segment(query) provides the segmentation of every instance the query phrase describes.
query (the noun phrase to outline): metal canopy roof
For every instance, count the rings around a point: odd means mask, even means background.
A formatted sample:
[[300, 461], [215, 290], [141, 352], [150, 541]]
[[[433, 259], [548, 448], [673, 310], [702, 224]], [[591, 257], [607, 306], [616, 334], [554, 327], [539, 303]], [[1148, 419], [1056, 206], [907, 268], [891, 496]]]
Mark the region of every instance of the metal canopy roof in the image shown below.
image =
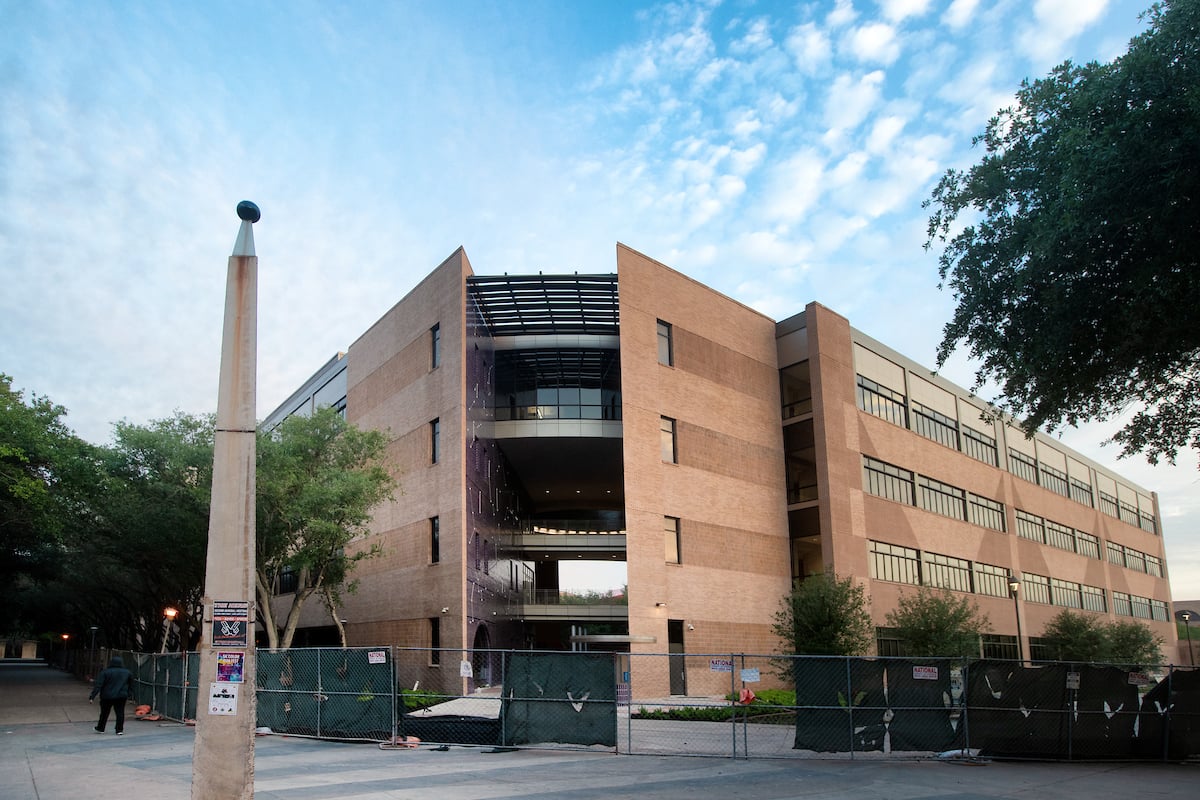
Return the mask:
[[474, 301], [492, 336], [536, 334], [583, 334], [614, 335], [619, 332], [619, 321], [617, 291], [617, 274], [585, 275], [539, 275], [522, 276], [473, 276], [467, 279], [469, 295]]

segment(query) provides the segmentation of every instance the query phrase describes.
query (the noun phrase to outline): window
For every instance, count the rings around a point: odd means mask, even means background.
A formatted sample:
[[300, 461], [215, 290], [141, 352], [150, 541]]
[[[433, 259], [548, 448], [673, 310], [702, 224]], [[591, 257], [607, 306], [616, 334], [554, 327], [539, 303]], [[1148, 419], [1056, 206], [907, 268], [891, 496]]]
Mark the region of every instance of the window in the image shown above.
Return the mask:
[[1119, 517], [1118, 507], [1116, 498], [1100, 490], [1099, 495], [1099, 507], [1102, 512], [1110, 516], [1115, 517]]
[[1045, 520], [1040, 517], [1017, 509], [1016, 514], [1016, 531], [1020, 537], [1041, 543], [1045, 543]]
[[1048, 578], [1026, 572], [1022, 577], [1022, 588], [1026, 601], [1045, 604], [1051, 604], [1050, 582]]
[[907, 417], [905, 403], [905, 396], [858, 374], [857, 379], [857, 394], [859, 408], [865, 411], [902, 427], [907, 427]]
[[966, 426], [962, 427], [962, 444], [963, 452], [975, 459], [993, 466], [998, 466], [998, 450], [995, 438]]
[[431, 463], [436, 465], [439, 461], [440, 455], [440, 420], [436, 419], [430, 422], [431, 458]]
[[1046, 543], [1054, 547], [1072, 552], [1075, 552], [1075, 543], [1073, 531], [1072, 529], [1054, 522], [1046, 521]]
[[429, 618], [430, 630], [430, 645], [431, 649], [429, 659], [429, 665], [435, 666], [440, 664], [440, 649], [441, 645], [440, 638], [440, 619], [436, 617]]
[[1140, 527], [1145, 531], [1152, 533], [1157, 533], [1155, 516], [1145, 511], [1139, 512], [1140, 518]]
[[812, 396], [810, 374], [808, 361], [803, 361], [780, 370], [781, 386], [782, 416], [784, 420], [812, 413]]
[[1050, 580], [1053, 604], [1068, 608], [1079, 609], [1083, 608], [1080, 584], [1073, 582], [1054, 579]]
[[953, 449], [958, 449], [958, 426], [957, 421], [913, 400], [912, 406], [913, 412], [913, 430], [920, 435]]
[[864, 456], [863, 460], [864, 470], [864, 483], [866, 491], [877, 496], [911, 505], [914, 501], [913, 472]]
[[899, 637], [897, 629], [886, 627], [876, 627], [876, 637], [877, 655], [883, 657], [891, 657], [902, 656], [906, 654], [903, 640]]
[[1107, 555], [1109, 563], [1121, 566], [1125, 566], [1125, 560], [1124, 547], [1118, 544], [1111, 542], [1107, 542]]
[[1134, 526], [1140, 526], [1140, 522], [1139, 513], [1136, 507], [1131, 504], [1121, 500], [1118, 504], [1119, 518], [1123, 521]]
[[1149, 574], [1158, 577], [1163, 577], [1161, 562], [1161, 560], [1157, 557], [1147, 554], [1145, 557], [1145, 571]]
[[975, 593], [998, 597], [1008, 597], [1010, 593], [1008, 585], [1008, 570], [994, 565], [976, 562], [972, 566], [973, 570], [974, 586]]
[[1151, 611], [1150, 602], [1148, 598], [1137, 596], [1131, 596], [1131, 601], [1132, 617], [1143, 619], [1151, 619]]
[[971, 592], [971, 569], [969, 561], [939, 554], [924, 552], [923, 556], [924, 562], [924, 585], [961, 592]]
[[1015, 636], [994, 634], [982, 634], [982, 656], [986, 659], [1011, 660], [1018, 660], [1021, 656], [1018, 642]]
[[1122, 592], [1112, 591], [1113, 613], [1119, 616], [1132, 616], [1132, 610], [1129, 594]]
[[880, 580], [916, 585], [920, 585], [920, 562], [917, 550], [900, 546], [871, 541], [870, 546], [872, 558], [871, 565], [871, 577]]
[[1043, 463], [1039, 465], [1040, 471], [1040, 484], [1044, 487], [1054, 492], [1063, 496], [1070, 496], [1070, 489], [1066, 473], [1065, 473]]
[[440, 563], [440, 521], [438, 516], [430, 518], [430, 541], [431, 563]]
[[1100, 612], [1107, 612], [1107, 607], [1105, 601], [1105, 594], [1102, 588], [1084, 585], [1081, 588], [1083, 607], [1084, 610]]
[[1013, 474], [1023, 479], [1032, 483], [1037, 483], [1037, 464], [1034, 458], [1009, 447], [1009, 471]]
[[1069, 480], [1070, 484], [1070, 495], [1075, 501], [1090, 507], [1093, 507], [1093, 497], [1092, 488], [1089, 484], [1071, 476]]
[[1129, 568], [1144, 573], [1146, 572], [1145, 554], [1130, 548], [1125, 548], [1125, 565]]
[[1095, 536], [1081, 531], [1075, 531], [1077, 553], [1090, 558], [1099, 559], [1100, 557], [1099, 539]]
[[280, 569], [278, 575], [278, 594], [287, 594], [297, 591], [299, 583], [297, 574], [291, 566], [287, 565], [283, 565]]
[[1006, 530], [1005, 512], [1003, 504], [988, 498], [968, 493], [967, 500], [968, 520], [973, 523], [994, 530], [1002, 532]]
[[1165, 601], [1154, 600], [1150, 600], [1151, 612], [1151, 618], [1158, 621], [1168, 621], [1167, 609]]
[[669, 463], [677, 463], [676, 436], [676, 420], [666, 417], [660, 417], [660, 448], [662, 461]]
[[657, 325], [658, 347], [658, 360], [661, 365], [674, 366], [673, 353], [672, 328], [671, 324], [658, 320]]
[[440, 365], [440, 324], [435, 324], [431, 329], [431, 369], [437, 369]]
[[917, 482], [918, 490], [918, 506], [925, 509], [944, 516], [962, 520], [966, 520], [965, 505], [965, 492], [961, 489], [940, 482], [925, 476], [918, 476]]
[[664, 531], [665, 559], [667, 563], [680, 564], [681, 562], [680, 521], [677, 517], [664, 516]]

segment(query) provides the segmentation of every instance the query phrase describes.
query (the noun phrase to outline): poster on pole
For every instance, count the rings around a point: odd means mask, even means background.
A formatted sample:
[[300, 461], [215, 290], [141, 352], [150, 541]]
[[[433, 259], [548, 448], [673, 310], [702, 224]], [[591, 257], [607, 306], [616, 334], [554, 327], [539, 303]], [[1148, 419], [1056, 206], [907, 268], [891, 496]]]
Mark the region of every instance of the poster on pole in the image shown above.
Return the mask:
[[245, 652], [217, 652], [217, 681], [225, 683], [244, 683], [244, 670]]
[[214, 601], [213, 606], [211, 644], [215, 647], [247, 647], [249, 624], [249, 603], [245, 601]]
[[208, 711], [209, 715], [237, 716], [239, 684], [231, 683], [220, 683], [214, 682], [210, 684]]

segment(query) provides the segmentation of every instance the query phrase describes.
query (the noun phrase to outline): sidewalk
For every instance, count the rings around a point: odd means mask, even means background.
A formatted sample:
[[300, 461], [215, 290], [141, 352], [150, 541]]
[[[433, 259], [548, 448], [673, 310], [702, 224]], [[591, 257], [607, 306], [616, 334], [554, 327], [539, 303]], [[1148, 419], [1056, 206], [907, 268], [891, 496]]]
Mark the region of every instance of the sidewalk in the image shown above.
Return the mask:
[[[336, 743], [269, 735], [255, 740], [256, 800], [428, 800], [502, 800], [528, 798], [699, 800], [706, 798], [804, 798], [808, 800], [884, 798], [891, 800], [1040, 800], [1050, 795], [1056, 800], [1170, 800], [1196, 797], [1200, 787], [1200, 765], [993, 763], [976, 766], [935, 762], [736, 760], [726, 758], [631, 756], [575, 751], [495, 751], [477, 747], [384, 751], [373, 745]], [[0, 662], [0, 798], [7, 800], [189, 800], [194, 729], [174, 723], [127, 720], [125, 737], [92, 732], [98, 708], [87, 703], [88, 685], [44, 665]]]

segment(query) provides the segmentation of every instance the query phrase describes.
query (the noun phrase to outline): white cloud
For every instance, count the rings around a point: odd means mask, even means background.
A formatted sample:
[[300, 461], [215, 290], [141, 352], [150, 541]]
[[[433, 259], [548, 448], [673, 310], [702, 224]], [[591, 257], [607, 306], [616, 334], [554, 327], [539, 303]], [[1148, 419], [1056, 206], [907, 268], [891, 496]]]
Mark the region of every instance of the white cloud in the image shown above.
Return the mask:
[[979, 0], [954, 0], [947, 9], [942, 18], [944, 23], [952, 29], [960, 29], [964, 27], [970, 22], [979, 3]]
[[854, 9], [853, 4], [850, 0], [836, 0], [835, 7], [830, 11], [826, 17], [826, 24], [831, 28], [837, 28], [848, 24], [854, 21], [857, 17], [857, 13]]
[[895, 29], [889, 24], [874, 22], [849, 30], [842, 41], [842, 47], [860, 61], [887, 65], [893, 63], [900, 55], [900, 44], [897, 39]]
[[764, 143], [760, 142], [743, 150], [730, 150], [731, 171], [737, 175], [744, 176], [764, 161], [767, 151], [767, 147]]
[[906, 124], [906, 120], [900, 116], [890, 115], [876, 120], [867, 136], [866, 147], [870, 154], [877, 155], [887, 151], [897, 135], [902, 131]]
[[786, 50], [791, 56], [796, 66], [802, 73], [813, 74], [830, 63], [832, 55], [832, 43], [827, 34], [812, 23], [806, 23], [792, 29], [784, 44]]
[[825, 105], [824, 119], [830, 129], [837, 131], [855, 127], [867, 118], [880, 99], [884, 75], [883, 71], [874, 71], [856, 78], [849, 74], [844, 73], [838, 76], [830, 86]]
[[764, 196], [765, 213], [768, 219], [792, 222], [802, 219], [820, 197], [824, 172], [824, 159], [814, 150], [806, 149], [777, 164], [771, 172]]
[[745, 34], [740, 38], [730, 43], [730, 51], [739, 54], [756, 53], [772, 47], [774, 43], [770, 34], [770, 25], [768, 20], [764, 18], [759, 18], [750, 23]]
[[1063, 60], [1065, 45], [1102, 16], [1109, 0], [1037, 0], [1034, 5], [1033, 20], [1024, 27], [1018, 38], [1019, 47], [1040, 67]]
[[927, 12], [931, 0], [880, 0], [880, 5], [886, 18], [893, 22], [899, 22], [911, 16], [919, 17]]

